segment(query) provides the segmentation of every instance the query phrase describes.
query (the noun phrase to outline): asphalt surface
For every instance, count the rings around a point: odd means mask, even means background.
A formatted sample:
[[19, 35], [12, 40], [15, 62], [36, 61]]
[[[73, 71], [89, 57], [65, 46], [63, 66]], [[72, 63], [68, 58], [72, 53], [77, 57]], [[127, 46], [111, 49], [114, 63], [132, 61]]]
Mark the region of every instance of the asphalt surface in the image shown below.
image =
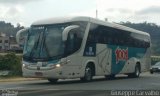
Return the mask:
[[[12, 92], [17, 92], [18, 96], [108, 96], [112, 94], [113, 94], [114, 90], [160, 90], [160, 74], [154, 74], [146, 73], [142, 73], [140, 77], [138, 78], [128, 78], [127, 76], [123, 75], [119, 75], [113, 80], [106, 80], [103, 76], [101, 77], [96, 77], [92, 82], [88, 82], [86, 83], [82, 82], [78, 79], [64, 80], [59, 80], [58, 83], [54, 84], [49, 83], [47, 80], [39, 80], [27, 81], [9, 82], [0, 82], [0, 90], [2, 90], [2, 92], [8, 91], [8, 90]], [[160, 96], [160, 91], [158, 91], [159, 93], [153, 95], [157, 96]], [[142, 96], [145, 95], [144, 93]], [[123, 96], [125, 95], [120, 95]]]

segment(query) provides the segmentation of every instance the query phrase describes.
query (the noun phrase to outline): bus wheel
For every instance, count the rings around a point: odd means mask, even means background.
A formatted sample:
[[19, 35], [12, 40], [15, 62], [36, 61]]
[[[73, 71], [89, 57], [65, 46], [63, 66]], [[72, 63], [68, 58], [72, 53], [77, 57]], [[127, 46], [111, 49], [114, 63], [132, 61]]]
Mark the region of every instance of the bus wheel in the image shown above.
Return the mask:
[[153, 74], [153, 71], [150, 71], [150, 74]]
[[48, 78], [48, 81], [51, 83], [57, 83], [58, 79]]
[[84, 77], [80, 78], [82, 82], [83, 81], [91, 81], [93, 76], [92, 73], [93, 70], [92, 69], [90, 66], [87, 66], [85, 69], [85, 73]]
[[137, 64], [135, 67], [135, 72], [133, 73], [128, 74], [128, 77], [134, 78], [138, 78], [140, 75], [140, 65]]

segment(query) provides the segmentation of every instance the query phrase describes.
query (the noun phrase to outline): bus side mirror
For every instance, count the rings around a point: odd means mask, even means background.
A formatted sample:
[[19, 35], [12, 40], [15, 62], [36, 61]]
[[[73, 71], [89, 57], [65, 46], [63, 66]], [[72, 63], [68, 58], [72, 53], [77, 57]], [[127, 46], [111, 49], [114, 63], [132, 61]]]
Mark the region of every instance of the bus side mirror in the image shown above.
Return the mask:
[[[28, 32], [29, 32], [29, 28], [24, 28], [26, 29], [22, 29], [17, 32], [16, 37], [16, 41], [19, 45], [19, 46], [23, 48], [24, 44], [25, 38], [26, 37]], [[26, 35], [26, 36], [25, 37], [25, 35]]]
[[77, 25], [73, 25], [66, 27], [63, 31], [62, 36], [62, 40], [65, 41], [67, 40], [69, 32], [74, 29], [81, 27]]

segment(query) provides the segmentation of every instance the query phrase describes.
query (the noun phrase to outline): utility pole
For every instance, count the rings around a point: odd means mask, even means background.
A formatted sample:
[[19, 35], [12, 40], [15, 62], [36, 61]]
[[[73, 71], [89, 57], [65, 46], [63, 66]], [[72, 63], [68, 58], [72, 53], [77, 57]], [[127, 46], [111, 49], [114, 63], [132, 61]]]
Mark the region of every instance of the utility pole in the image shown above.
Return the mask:
[[98, 10], [96, 8], [96, 18], [98, 18]]
[[108, 18], [105, 18], [105, 21], [108, 21]]

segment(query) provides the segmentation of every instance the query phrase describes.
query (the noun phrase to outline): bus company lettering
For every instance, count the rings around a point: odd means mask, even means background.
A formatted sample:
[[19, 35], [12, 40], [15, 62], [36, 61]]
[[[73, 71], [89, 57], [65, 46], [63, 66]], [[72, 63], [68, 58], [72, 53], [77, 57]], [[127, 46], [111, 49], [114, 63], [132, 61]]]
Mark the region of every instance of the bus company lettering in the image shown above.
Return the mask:
[[122, 49], [118, 47], [115, 51], [116, 57], [116, 64], [120, 62], [118, 61], [127, 61], [128, 59], [128, 48], [126, 49]]

